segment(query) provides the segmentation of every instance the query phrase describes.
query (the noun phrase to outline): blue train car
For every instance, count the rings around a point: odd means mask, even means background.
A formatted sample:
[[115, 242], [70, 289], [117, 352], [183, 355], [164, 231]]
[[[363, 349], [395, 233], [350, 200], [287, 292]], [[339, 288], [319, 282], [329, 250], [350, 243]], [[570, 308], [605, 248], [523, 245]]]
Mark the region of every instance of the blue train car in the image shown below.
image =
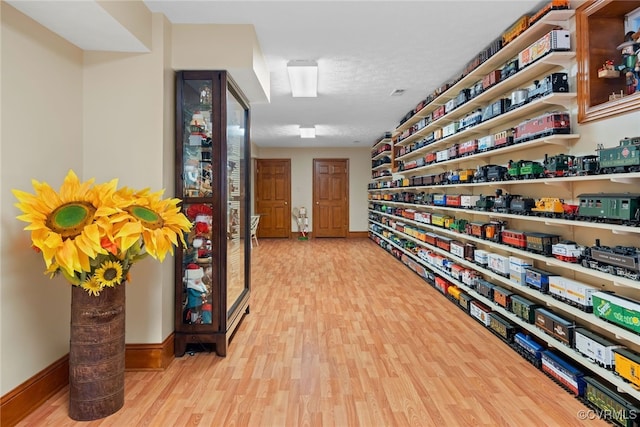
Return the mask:
[[549, 277], [558, 275], [547, 271], [532, 267], [525, 267], [525, 285], [536, 289], [544, 293], [548, 293], [549, 287]]
[[446, 198], [447, 198], [446, 194], [433, 194], [433, 204], [437, 206], [446, 206]]
[[529, 335], [522, 332], [517, 332], [514, 337], [514, 347], [517, 352], [532, 364], [538, 368], [541, 368], [541, 355], [545, 347], [536, 341]]
[[548, 350], [542, 351], [542, 371], [577, 396], [583, 396], [585, 391], [586, 383], [584, 379], [584, 373], [580, 370], [566, 361], [556, 354]]

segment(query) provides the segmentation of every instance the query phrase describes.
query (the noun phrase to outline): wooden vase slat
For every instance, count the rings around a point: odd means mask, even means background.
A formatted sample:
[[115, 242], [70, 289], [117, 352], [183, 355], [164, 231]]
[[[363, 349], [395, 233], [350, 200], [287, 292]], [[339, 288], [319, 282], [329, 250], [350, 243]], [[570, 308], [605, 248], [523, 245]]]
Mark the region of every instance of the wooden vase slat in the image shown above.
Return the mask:
[[118, 411], [124, 404], [125, 333], [125, 283], [111, 288], [106, 288], [97, 296], [89, 295], [84, 289], [72, 286], [71, 325], [69, 363], [69, 417], [75, 420], [82, 421], [94, 420], [106, 417]]

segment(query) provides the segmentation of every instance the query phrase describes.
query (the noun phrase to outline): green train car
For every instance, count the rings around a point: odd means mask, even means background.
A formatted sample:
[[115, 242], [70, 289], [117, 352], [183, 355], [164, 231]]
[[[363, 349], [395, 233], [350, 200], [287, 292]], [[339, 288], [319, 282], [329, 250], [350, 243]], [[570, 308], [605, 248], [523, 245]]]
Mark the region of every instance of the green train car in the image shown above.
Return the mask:
[[594, 378], [586, 376], [583, 378], [586, 383], [584, 398], [589, 406], [597, 410], [602, 418], [617, 426], [630, 427], [637, 427], [640, 416], [640, 408]]
[[640, 301], [637, 301], [606, 292], [594, 292], [592, 295], [593, 309], [593, 313], [598, 317], [636, 333], [640, 334]]
[[577, 220], [584, 220], [608, 222], [619, 223], [625, 225], [635, 226], [639, 224], [640, 216], [640, 194], [628, 193], [607, 194], [603, 193], [594, 193], [590, 194], [581, 194], [577, 197], [579, 198]]
[[516, 162], [510, 161], [509, 160], [507, 173], [510, 179], [528, 179], [541, 178], [545, 176], [545, 167], [540, 163], [535, 161], [525, 160], [521, 160]]
[[640, 137], [635, 137], [631, 138], [623, 138], [620, 142], [618, 147], [605, 148], [599, 143], [597, 149], [599, 160], [599, 168], [598, 173], [604, 174], [613, 173], [635, 172], [640, 171]]

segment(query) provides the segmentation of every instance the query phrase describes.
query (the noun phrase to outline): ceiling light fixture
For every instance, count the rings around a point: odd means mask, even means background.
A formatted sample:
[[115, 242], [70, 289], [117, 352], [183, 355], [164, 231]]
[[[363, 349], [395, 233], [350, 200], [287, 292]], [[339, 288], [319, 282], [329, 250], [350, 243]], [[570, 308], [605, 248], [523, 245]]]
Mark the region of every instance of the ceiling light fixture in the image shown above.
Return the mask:
[[317, 97], [318, 67], [317, 63], [315, 61], [303, 60], [292, 60], [287, 63], [287, 67], [292, 94], [293, 97]]
[[303, 138], [315, 138], [316, 136], [316, 131], [315, 127], [301, 127], [299, 128], [300, 132], [300, 137]]

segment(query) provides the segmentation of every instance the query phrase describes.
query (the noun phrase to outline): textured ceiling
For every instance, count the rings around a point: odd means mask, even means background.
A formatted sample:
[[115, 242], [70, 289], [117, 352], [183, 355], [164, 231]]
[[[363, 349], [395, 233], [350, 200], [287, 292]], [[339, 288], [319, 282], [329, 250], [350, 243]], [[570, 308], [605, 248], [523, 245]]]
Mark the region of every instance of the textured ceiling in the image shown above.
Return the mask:
[[[492, 1], [480, 0], [458, 1], [310, 1], [232, 1], [144, 0], [150, 11], [163, 13], [172, 23], [253, 24], [270, 71], [271, 103], [252, 103], [251, 139], [260, 147], [369, 147], [386, 132], [394, 130], [402, 117], [429, 93], [458, 73], [470, 59], [522, 15], [540, 7], [544, 0]], [[142, 51], [136, 40], [131, 40], [95, 7], [99, 3], [88, 0], [74, 1], [35, 1], [7, 0], [14, 6], [71, 42], [87, 50], [103, 50], [105, 41], [114, 42], [114, 50]], [[319, 98], [291, 98], [286, 66], [288, 60], [315, 59], [319, 65]], [[298, 131], [299, 126], [316, 125], [317, 139], [300, 139]], [[403, 96], [389, 96], [395, 89], [405, 89]], [[206, 50], [208, 40], [193, 40]], [[91, 7], [76, 7], [82, 3], [94, 3]]]
[[[471, 58], [523, 14], [537, 8], [541, 1], [256, 1], [189, 1], [145, 0], [151, 11], [164, 13], [172, 23], [246, 23], [254, 25], [260, 46], [270, 69], [271, 83], [271, 103], [252, 105], [252, 140], [261, 147], [339, 147], [370, 146], [387, 131], [392, 131], [403, 116], [431, 91], [459, 72]], [[296, 59], [313, 59], [319, 63], [318, 98], [291, 98], [285, 63]], [[298, 125], [316, 125], [317, 139], [300, 139]], [[403, 96], [389, 96], [394, 89], [405, 89]], [[207, 41], [201, 41], [205, 49]]]

